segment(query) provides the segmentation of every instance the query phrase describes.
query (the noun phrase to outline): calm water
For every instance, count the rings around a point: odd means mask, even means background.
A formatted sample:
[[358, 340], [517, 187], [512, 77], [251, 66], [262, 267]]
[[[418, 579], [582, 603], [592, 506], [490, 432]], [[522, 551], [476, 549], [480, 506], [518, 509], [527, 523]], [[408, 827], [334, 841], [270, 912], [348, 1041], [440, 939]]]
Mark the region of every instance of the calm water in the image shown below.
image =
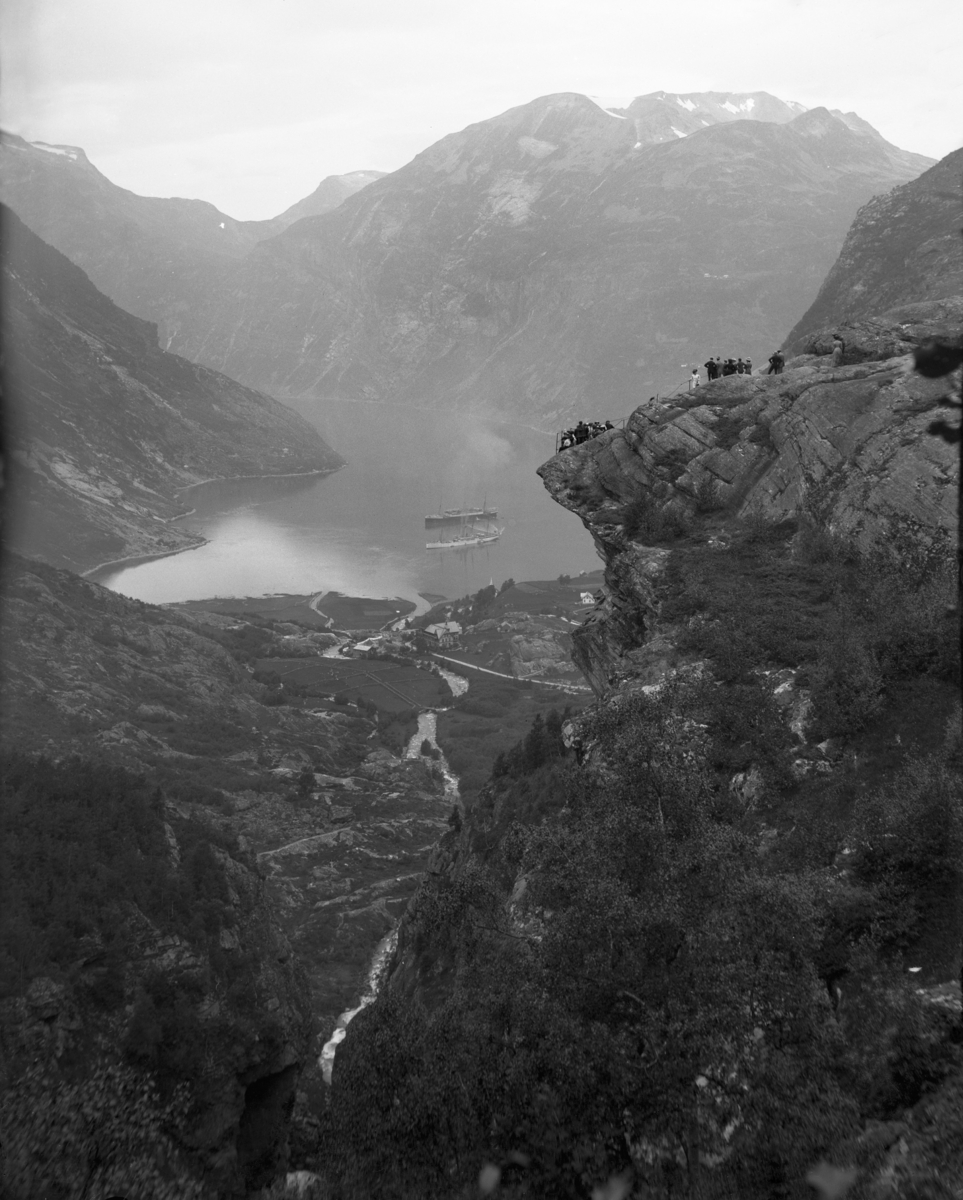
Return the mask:
[[[178, 555], [100, 572], [94, 579], [113, 589], [146, 602], [330, 590], [358, 595], [416, 597], [420, 591], [435, 592], [453, 598], [503, 579], [549, 578], [598, 568], [592, 541], [579, 520], [550, 500], [534, 470], [553, 453], [554, 438], [522, 427], [490, 424], [474, 418], [413, 409], [386, 409], [377, 405], [326, 402], [323, 407], [300, 409], [349, 464], [326, 478], [247, 480], [199, 485], [182, 497], [197, 512], [183, 523], [209, 539], [204, 547]], [[488, 499], [505, 531], [499, 542], [470, 551], [426, 551], [424, 515], [440, 508], [480, 503]]]

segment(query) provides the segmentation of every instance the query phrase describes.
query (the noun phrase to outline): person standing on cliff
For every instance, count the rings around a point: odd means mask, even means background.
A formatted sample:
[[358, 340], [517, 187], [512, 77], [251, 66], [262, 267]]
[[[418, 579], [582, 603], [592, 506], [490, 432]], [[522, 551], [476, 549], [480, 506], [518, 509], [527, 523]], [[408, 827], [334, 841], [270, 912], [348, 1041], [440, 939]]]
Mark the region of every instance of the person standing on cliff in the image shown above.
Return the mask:
[[718, 376], [718, 369], [715, 361], [711, 358], [704, 364], [707, 374], [707, 381], [713, 381]]
[[752, 375], [752, 364], [751, 359], [747, 357], [744, 361], [744, 373], [748, 375]]
[[784, 356], [777, 350], [768, 360], [770, 365], [768, 374], [782, 374], [785, 361]]
[[688, 381], [688, 389], [690, 392], [695, 390], [700, 384], [698, 368], [693, 368]]
[[739, 357], [736, 364], [736, 370], [737, 374], [741, 374], [745, 373], [745, 365], [743, 359]]
[[832, 363], [833, 367], [837, 367], [841, 365], [843, 356], [845, 351], [845, 343], [841, 336], [837, 333], [833, 335], [832, 352]]

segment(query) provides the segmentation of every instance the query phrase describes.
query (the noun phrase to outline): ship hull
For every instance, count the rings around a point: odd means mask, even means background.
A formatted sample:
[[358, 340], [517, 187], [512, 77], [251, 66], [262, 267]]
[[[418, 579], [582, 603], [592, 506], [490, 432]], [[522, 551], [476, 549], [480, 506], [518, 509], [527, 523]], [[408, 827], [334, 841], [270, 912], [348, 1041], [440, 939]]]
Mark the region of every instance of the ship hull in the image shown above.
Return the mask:
[[495, 530], [489, 533], [481, 534], [473, 534], [450, 539], [426, 543], [426, 549], [457, 549], [470, 548], [497, 541], [504, 530]]

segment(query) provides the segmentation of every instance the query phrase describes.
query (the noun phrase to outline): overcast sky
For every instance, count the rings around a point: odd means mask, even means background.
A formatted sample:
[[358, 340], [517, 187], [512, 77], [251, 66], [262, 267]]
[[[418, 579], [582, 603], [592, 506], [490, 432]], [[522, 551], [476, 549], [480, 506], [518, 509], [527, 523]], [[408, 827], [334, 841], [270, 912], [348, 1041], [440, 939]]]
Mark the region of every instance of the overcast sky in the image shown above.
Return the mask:
[[29, 139], [80, 145], [111, 180], [144, 195], [202, 197], [238, 219], [269, 218], [312, 191], [323, 176], [361, 169], [394, 170], [443, 135], [551, 92], [572, 91], [623, 99], [653, 91], [765, 91], [807, 105], [854, 110], [899, 146], [938, 157], [963, 144], [963, 78], [958, 57], [963, 38], [963, 2], [952, 0], [636, 0], [3, 0], [0, 16], [0, 120], [5, 128]]

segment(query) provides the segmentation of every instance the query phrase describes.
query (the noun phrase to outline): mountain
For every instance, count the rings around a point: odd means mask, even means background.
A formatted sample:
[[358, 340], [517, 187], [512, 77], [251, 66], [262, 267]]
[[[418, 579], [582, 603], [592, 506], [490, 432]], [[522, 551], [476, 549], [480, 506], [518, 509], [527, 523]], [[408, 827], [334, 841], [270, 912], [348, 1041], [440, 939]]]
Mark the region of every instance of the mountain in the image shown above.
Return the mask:
[[85, 270], [98, 288], [126, 310], [146, 319], [160, 321], [168, 310], [183, 305], [196, 288], [217, 287], [218, 272], [225, 262], [248, 252], [259, 241], [276, 234], [301, 217], [328, 211], [381, 174], [369, 171], [327, 177], [313, 193], [270, 221], [237, 221], [204, 200], [144, 197], [114, 184], [95, 168], [80, 147], [26, 141], [15, 135], [0, 132], [0, 200], [9, 205], [33, 231]]
[[326, 177], [310, 195], [297, 202], [276, 217], [267, 222], [257, 223], [270, 229], [271, 234], [278, 232], [304, 217], [317, 216], [332, 211], [346, 199], [371, 183], [383, 177], [387, 173], [378, 171], [358, 171], [343, 175]]
[[[582, 412], [617, 414], [643, 393], [670, 390], [710, 353], [764, 358], [814, 296], [858, 208], [875, 194], [913, 178], [931, 162], [893, 147], [856, 115], [806, 109], [764, 93], [656, 93], [614, 110], [573, 92], [544, 97], [444, 138], [398, 171], [369, 183], [329, 212], [303, 216], [327, 203], [325, 186], [271, 223], [235, 223], [202, 202], [146, 200], [113, 187], [74, 149], [36, 147], [8, 138], [5, 195], [29, 224], [79, 263], [113, 299], [158, 322], [163, 345], [274, 395], [301, 398], [326, 395], [483, 408], [551, 422]], [[276, 223], [300, 217], [279, 234]]]
[[583, 95], [563, 94], [540, 99], [447, 137], [324, 216], [299, 222], [229, 267], [218, 294], [170, 316], [166, 329], [178, 351], [282, 397], [339, 396], [484, 408], [548, 422], [579, 412], [603, 417], [625, 411], [640, 394], [671, 389], [710, 353], [766, 357], [819, 287], [860, 204], [917, 172], [878, 136], [856, 131], [824, 109], [780, 112], [781, 122], [733, 118], [659, 141], [666, 107], [685, 128], [708, 119], [666, 99], [638, 101], [638, 118], [607, 111]]
[[[959, 232], [960, 178], [963, 167], [963, 148], [950, 154], [914, 180], [872, 200], [860, 209], [847, 235], [841, 251], [812, 305], [789, 333], [785, 344], [797, 354], [805, 349], [814, 335], [844, 324], [860, 323], [893, 309], [912, 306], [914, 310], [902, 313], [903, 321], [891, 320], [890, 324], [935, 320], [934, 334], [950, 332], [940, 326], [948, 321], [958, 327], [963, 311], [963, 268]], [[919, 305], [931, 306], [926, 314]]]
[[176, 499], [177, 490], [204, 479], [259, 474], [290, 474], [335, 470], [343, 461], [300, 416], [271, 399], [158, 348], [156, 327], [125, 312], [96, 289], [81, 269], [30, 231], [12, 212], [3, 212], [4, 365], [7, 420], [15, 504], [9, 538], [17, 548], [79, 571], [128, 555], [172, 552], [197, 544], [198, 538], [171, 523], [186, 510]]

